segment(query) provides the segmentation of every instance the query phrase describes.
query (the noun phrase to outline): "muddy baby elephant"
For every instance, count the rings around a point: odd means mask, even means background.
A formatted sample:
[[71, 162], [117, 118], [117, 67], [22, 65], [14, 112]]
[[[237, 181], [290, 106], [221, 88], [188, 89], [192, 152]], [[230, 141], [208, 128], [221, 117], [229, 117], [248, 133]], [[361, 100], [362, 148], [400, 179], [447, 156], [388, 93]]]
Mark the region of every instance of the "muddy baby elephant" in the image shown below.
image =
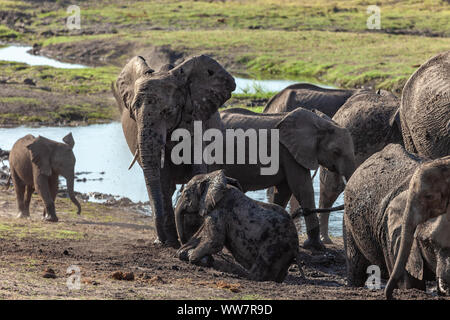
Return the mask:
[[184, 188], [175, 210], [175, 215], [178, 234], [183, 245], [177, 252], [179, 258], [194, 263], [200, 263], [205, 259], [213, 259], [209, 256], [220, 251], [224, 246], [231, 252], [237, 262], [248, 270], [250, 279], [261, 281], [283, 281], [292, 262], [299, 262], [298, 253], [299, 248], [297, 231], [293, 222], [289, 215], [278, 205], [263, 203], [251, 199], [243, 193], [238, 182], [231, 178], [226, 177], [222, 169], [208, 174], [197, 175], [189, 181]]
[[74, 177], [75, 157], [72, 149], [75, 143], [71, 133], [70, 133], [63, 138], [64, 144], [39, 136], [37, 138], [31, 135], [27, 135], [16, 142], [10, 152], [9, 160], [10, 166], [11, 178], [14, 184], [19, 213], [18, 217], [27, 217], [30, 215], [29, 210], [30, 200], [35, 189], [43, 200], [45, 207], [43, 216], [43, 220], [55, 222], [58, 221], [55, 210], [55, 200], [58, 189], [58, 177], [61, 175], [66, 178], [68, 191], [70, 199], [78, 208], [78, 214], [81, 214], [81, 207], [74, 194]]
[[367, 278], [366, 270], [369, 265], [379, 265], [382, 274], [391, 276], [386, 288], [386, 297], [391, 298], [394, 287], [425, 289], [425, 281], [436, 279], [438, 292], [446, 295], [450, 294], [450, 239], [448, 231], [450, 227], [450, 157], [441, 158], [432, 161], [407, 152], [401, 145], [391, 144], [369, 158], [354, 172], [345, 189], [344, 240], [347, 264], [348, 284], [354, 286], [363, 286]]

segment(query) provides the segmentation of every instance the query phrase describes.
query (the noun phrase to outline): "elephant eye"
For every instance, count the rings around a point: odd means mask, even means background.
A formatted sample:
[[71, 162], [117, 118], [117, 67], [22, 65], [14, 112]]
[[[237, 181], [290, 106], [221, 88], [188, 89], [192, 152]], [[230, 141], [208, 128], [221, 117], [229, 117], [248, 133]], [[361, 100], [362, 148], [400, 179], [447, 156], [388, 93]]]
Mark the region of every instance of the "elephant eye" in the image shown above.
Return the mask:
[[209, 76], [213, 76], [214, 75], [214, 71], [208, 69], [207, 71], [209, 75]]

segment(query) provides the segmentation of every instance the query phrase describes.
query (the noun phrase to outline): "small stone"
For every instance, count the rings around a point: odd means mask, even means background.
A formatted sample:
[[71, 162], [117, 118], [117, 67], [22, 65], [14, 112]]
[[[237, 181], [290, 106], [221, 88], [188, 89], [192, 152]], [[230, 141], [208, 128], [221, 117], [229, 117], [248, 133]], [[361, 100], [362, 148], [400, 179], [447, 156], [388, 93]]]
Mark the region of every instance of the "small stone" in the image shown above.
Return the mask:
[[57, 277], [54, 270], [50, 268], [46, 268], [43, 273], [43, 278], [48, 278], [53, 279]]

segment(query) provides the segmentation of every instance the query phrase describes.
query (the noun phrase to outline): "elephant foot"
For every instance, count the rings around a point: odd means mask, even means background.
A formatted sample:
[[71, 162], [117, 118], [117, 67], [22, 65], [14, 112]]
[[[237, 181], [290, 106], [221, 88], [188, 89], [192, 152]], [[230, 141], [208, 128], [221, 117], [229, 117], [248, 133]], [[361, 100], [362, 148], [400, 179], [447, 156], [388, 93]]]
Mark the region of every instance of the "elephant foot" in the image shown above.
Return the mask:
[[303, 244], [303, 248], [307, 249], [311, 249], [319, 251], [324, 251], [325, 249], [325, 247], [319, 239], [314, 240], [310, 238], [308, 238]]
[[44, 221], [51, 222], [58, 222], [58, 218], [56, 216], [52, 215], [45, 215], [43, 218]]
[[164, 245], [172, 248], [176, 249], [180, 248], [180, 244], [177, 237], [175, 238], [169, 236], [165, 242], [164, 241]]
[[333, 242], [328, 235], [321, 235], [321, 242], [324, 244], [333, 244]]
[[30, 214], [29, 213], [19, 212], [17, 216], [16, 217], [20, 219], [25, 219], [30, 217]]

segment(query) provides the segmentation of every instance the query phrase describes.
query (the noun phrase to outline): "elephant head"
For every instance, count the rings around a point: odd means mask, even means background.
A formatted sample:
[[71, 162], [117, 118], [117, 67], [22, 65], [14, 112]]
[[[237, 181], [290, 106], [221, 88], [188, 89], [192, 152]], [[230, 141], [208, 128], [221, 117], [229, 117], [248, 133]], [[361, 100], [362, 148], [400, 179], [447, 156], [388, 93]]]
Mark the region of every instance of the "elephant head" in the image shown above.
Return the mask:
[[392, 299], [392, 293], [398, 282], [404, 274], [406, 264], [408, 261], [414, 241], [414, 235], [418, 226], [426, 221], [444, 214], [448, 217], [450, 213], [450, 156], [426, 163], [417, 169], [410, 180], [407, 196], [406, 204], [402, 218], [402, 224], [401, 239], [398, 253], [392, 273], [385, 289], [385, 294], [388, 299]]
[[352, 138], [348, 130], [339, 126], [335, 123], [326, 115], [318, 111], [312, 112], [302, 108], [298, 108], [285, 116], [277, 125], [279, 132], [280, 143], [287, 148], [299, 164], [310, 170], [316, 170], [319, 164], [336, 173], [343, 176], [347, 181], [353, 173], [356, 167], [355, 163], [354, 148]]
[[227, 184], [233, 185], [243, 191], [238, 181], [232, 178], [226, 177], [223, 170], [218, 170], [209, 174], [201, 174], [194, 177], [186, 184], [177, 203], [175, 210], [175, 217], [177, 230], [179, 238], [182, 244], [186, 243], [199, 229], [208, 213], [213, 210], [216, 205], [223, 197], [227, 189]]
[[231, 97], [231, 93], [235, 88], [234, 78], [218, 63], [208, 56], [200, 55], [188, 59], [174, 68], [163, 68], [157, 72], [153, 71], [142, 57], [138, 56], [131, 59], [122, 70], [116, 82], [120, 103], [128, 110], [130, 117], [136, 121], [137, 131], [137, 149], [135, 157], [142, 167], [149, 198], [156, 221], [156, 227], [159, 240], [163, 242], [171, 242], [176, 241], [176, 233], [172, 232], [169, 226], [169, 219], [164, 211], [164, 201], [161, 186], [161, 169], [164, 165], [164, 154], [168, 145], [166, 141], [171, 141], [167, 138], [175, 128], [185, 128], [192, 132], [194, 120], [206, 121], [223, 103]]
[[44, 137], [39, 136], [26, 146], [30, 153], [32, 162], [38, 175], [49, 177], [53, 174], [62, 175], [66, 180], [68, 193], [71, 201], [77, 206], [77, 213], [81, 214], [81, 208], [80, 204], [76, 198], [74, 193], [75, 165], [76, 160], [73, 151], [73, 149], [75, 142], [71, 133], [70, 133], [63, 138], [63, 143], [58, 143]]

